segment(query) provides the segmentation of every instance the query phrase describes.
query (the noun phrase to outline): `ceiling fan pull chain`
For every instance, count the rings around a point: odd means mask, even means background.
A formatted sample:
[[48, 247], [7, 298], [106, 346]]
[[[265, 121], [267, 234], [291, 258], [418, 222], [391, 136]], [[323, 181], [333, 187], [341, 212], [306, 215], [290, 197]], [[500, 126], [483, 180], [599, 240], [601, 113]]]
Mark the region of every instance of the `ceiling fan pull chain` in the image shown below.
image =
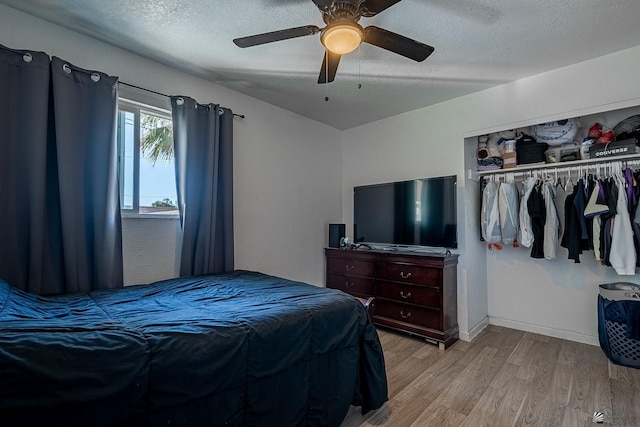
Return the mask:
[[358, 86], [357, 84], [358, 89], [361, 89], [362, 85], [361, 84], [361, 45], [359, 45], [358, 48], [357, 58], [358, 60]]
[[328, 91], [328, 64], [329, 62], [328, 51], [329, 50], [325, 49], [325, 81], [326, 79], [325, 88], [325, 101], [329, 102]]

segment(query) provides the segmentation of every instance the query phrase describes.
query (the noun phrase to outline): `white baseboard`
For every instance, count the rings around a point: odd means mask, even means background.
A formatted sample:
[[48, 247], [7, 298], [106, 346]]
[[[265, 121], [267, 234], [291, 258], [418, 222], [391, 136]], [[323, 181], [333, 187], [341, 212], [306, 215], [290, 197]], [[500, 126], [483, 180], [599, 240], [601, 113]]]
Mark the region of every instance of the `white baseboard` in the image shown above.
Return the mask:
[[489, 316], [489, 324], [538, 334], [572, 341], [597, 346], [599, 346], [599, 340], [597, 336], [592, 336], [579, 333], [536, 325], [500, 318], [499, 317]]
[[476, 336], [490, 324], [489, 317], [485, 317], [484, 319], [475, 326], [469, 331], [465, 332], [463, 331], [459, 332], [459, 339], [465, 341], [469, 341], [473, 340]]

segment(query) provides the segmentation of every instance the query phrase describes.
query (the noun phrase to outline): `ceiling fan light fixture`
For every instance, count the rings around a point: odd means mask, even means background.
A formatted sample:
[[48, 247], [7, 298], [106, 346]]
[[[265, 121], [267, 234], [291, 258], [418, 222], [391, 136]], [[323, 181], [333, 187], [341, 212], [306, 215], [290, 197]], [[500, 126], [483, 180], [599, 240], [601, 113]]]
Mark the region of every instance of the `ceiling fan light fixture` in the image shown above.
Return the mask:
[[358, 24], [352, 23], [341, 23], [328, 26], [323, 32], [321, 36], [321, 42], [329, 51], [342, 55], [352, 52], [361, 44], [363, 36], [363, 30]]

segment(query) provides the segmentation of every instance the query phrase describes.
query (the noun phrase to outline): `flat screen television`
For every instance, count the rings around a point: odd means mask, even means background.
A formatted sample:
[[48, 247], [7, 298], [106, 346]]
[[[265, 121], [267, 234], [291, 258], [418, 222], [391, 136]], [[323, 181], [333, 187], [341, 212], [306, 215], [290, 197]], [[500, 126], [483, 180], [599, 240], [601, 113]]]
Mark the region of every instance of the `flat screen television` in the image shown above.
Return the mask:
[[457, 176], [448, 176], [429, 178], [354, 187], [354, 241], [363, 243], [405, 246], [422, 246], [452, 248], [457, 248], [457, 217], [456, 188]]

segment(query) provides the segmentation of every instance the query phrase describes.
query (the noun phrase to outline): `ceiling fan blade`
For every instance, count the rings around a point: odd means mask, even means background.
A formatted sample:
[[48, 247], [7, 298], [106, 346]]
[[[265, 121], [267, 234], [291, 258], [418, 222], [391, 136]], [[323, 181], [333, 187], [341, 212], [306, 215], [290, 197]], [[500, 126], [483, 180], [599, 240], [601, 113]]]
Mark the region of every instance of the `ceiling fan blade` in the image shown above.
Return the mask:
[[361, 12], [362, 16], [369, 17], [373, 16], [385, 10], [393, 5], [397, 3], [402, 0], [366, 0], [360, 7]]
[[363, 41], [403, 56], [418, 62], [423, 61], [434, 52], [434, 48], [425, 44], [386, 30], [373, 26], [369, 26], [364, 29], [364, 36]]
[[334, 81], [337, 70], [341, 57], [341, 55], [332, 52], [327, 49], [324, 56], [322, 66], [318, 80], [318, 84], [322, 84], [329, 83]]
[[318, 27], [313, 25], [304, 26], [271, 32], [245, 37], [233, 39], [233, 41], [238, 47], [244, 48], [269, 43], [289, 39], [305, 36], [316, 34], [322, 30]]
[[326, 10], [332, 5], [333, 1], [334, 0], [312, 0], [317, 6], [320, 10]]

